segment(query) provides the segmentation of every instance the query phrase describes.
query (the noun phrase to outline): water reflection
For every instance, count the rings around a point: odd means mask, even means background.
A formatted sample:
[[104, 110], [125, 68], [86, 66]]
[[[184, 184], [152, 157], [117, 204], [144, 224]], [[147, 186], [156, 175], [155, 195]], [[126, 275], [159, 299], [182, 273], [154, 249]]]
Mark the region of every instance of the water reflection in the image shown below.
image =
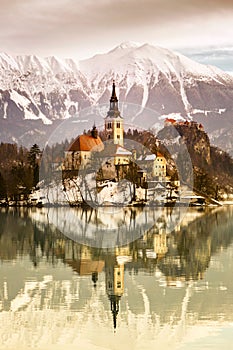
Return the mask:
[[[190, 209], [185, 219], [173, 232], [167, 234], [165, 223], [169, 221], [170, 211], [164, 207], [155, 225], [141, 233], [139, 238], [122, 246], [108, 248], [88, 246], [74, 241], [64, 236], [51, 221], [51, 213], [44, 209], [0, 211], [0, 248], [1, 270], [0, 276], [1, 318], [5, 325], [2, 331], [8, 345], [19, 339], [6, 326], [12, 323], [16, 330], [19, 314], [26, 332], [28, 328], [35, 333], [35, 338], [43, 345], [43, 341], [39, 340], [38, 327], [49, 326], [50, 312], [59, 311], [59, 315], [52, 313], [51, 318], [55, 317], [57, 324], [50, 336], [54, 338], [56, 332], [61, 331], [61, 327], [68, 328], [71, 333], [69, 341], [74, 338], [73, 328], [78, 320], [82, 325], [82, 341], [90, 337], [86, 332], [98, 332], [98, 328], [105, 330], [116, 329], [120, 336], [127, 330], [138, 342], [138, 333], [142, 336], [148, 349], [152, 346], [152, 340], [159, 341], [160, 330], [166, 326], [179, 329], [179, 337], [175, 340], [182, 338], [186, 323], [191, 324], [198, 319], [217, 320], [221, 317], [232, 321], [232, 308], [230, 295], [233, 291], [233, 285], [231, 281], [232, 267], [230, 259], [233, 255], [232, 241], [233, 237], [233, 210], [229, 208], [212, 209], [207, 212]], [[134, 216], [129, 215], [129, 227], [136, 227], [137, 211]], [[97, 337], [100, 345], [103, 334], [100, 331]], [[59, 210], [53, 209], [52, 216], [59, 215]], [[25, 344], [33, 345], [31, 339], [27, 338]], [[89, 219], [89, 213], [78, 213]], [[147, 213], [150, 218], [159, 213]], [[120, 347], [125, 348], [117, 337]], [[178, 208], [176, 213], [172, 214], [179, 216]], [[34, 326], [30, 325], [30, 320], [34, 322]], [[221, 293], [221, 303], [218, 301]], [[114, 347], [110, 342], [109, 348]], [[149, 342], [148, 335], [152, 336]]]
[[173, 208], [164, 208], [158, 207], [156, 208], [142, 207], [135, 208], [131, 207], [107, 207], [98, 209], [64, 208], [50, 208], [47, 213], [50, 224], [55, 226], [62, 233], [75, 241], [92, 247], [111, 248], [128, 244], [143, 236], [143, 234], [155, 226], [166, 231], [166, 233], [172, 232], [178, 226], [187, 210], [187, 207]]

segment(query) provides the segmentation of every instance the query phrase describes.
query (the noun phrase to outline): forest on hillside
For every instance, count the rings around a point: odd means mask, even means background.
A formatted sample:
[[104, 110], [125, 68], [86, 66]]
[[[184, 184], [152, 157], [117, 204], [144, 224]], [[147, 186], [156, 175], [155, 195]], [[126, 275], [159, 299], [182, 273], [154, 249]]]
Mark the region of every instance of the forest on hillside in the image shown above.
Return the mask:
[[7, 201], [12, 200], [16, 201], [22, 199], [27, 199], [28, 196], [32, 189], [36, 185], [39, 180], [39, 161], [41, 154], [39, 147], [35, 144], [28, 150], [21, 146], [19, 147], [15, 144], [5, 143], [1, 143], [0, 146], [0, 200], [4, 199]]

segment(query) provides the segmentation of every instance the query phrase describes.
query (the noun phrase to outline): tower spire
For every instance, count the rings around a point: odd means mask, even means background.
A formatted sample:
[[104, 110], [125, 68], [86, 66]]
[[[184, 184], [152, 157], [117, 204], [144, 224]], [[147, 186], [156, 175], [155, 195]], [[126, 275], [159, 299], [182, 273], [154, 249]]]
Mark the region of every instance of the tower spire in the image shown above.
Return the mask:
[[118, 99], [116, 93], [115, 84], [115, 80], [113, 80], [112, 89], [112, 94], [110, 100], [110, 111], [114, 112], [114, 114], [119, 113], [118, 106]]
[[113, 102], [118, 102], [117, 95], [116, 97], [115, 84], [115, 80], [113, 80], [112, 89], [112, 93], [110, 101], [110, 103]]
[[114, 295], [112, 295], [108, 298], [110, 299], [112, 315], [113, 317], [113, 324], [114, 330], [116, 329], [117, 325], [117, 317], [119, 310], [119, 304], [120, 296]]

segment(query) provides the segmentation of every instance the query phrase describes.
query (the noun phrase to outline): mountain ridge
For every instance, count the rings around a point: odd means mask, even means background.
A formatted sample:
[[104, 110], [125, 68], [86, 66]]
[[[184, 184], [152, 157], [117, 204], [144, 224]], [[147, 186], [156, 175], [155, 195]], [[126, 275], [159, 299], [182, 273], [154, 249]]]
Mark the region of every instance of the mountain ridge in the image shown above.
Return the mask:
[[[165, 118], [171, 116], [182, 119], [196, 120], [203, 123], [208, 132], [216, 124], [215, 132], [218, 127], [220, 117], [222, 121], [229, 119], [233, 110], [233, 77], [215, 66], [207, 66], [193, 61], [185, 56], [167, 49], [153, 46], [149, 44], [143, 44], [124, 42], [106, 53], [96, 55], [88, 59], [77, 62], [71, 58], [61, 59], [55, 56], [44, 58], [34, 55], [11, 56], [6, 53], [0, 53], [0, 120], [16, 119], [25, 122], [29, 119], [37, 121], [41, 120], [45, 125], [53, 124], [55, 120], [62, 120], [70, 117], [84, 108], [108, 102], [113, 78], [117, 81], [117, 93], [121, 102], [127, 102], [139, 105], [143, 108], [152, 109]], [[12, 138], [15, 133], [12, 129]]]

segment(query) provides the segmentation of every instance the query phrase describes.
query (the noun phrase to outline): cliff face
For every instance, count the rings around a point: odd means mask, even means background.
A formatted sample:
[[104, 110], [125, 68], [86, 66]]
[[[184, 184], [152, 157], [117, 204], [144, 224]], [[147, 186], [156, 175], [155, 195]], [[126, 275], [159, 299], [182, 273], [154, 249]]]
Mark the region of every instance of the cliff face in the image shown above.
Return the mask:
[[175, 127], [181, 137], [183, 142], [185, 142], [194, 166], [195, 165], [199, 166], [203, 163], [206, 163], [207, 165], [211, 165], [211, 160], [210, 141], [208, 136], [203, 129], [201, 125], [194, 122], [189, 123], [186, 122], [182, 123], [175, 123]]
[[[213, 146], [211, 146], [209, 138], [202, 126], [203, 125], [193, 122], [175, 122], [165, 126], [164, 129], [159, 132], [158, 136], [161, 142], [163, 148], [163, 144], [167, 149], [173, 147], [175, 153], [179, 151], [173, 143], [177, 136], [176, 130], [179, 135], [179, 143], [183, 143], [186, 145], [193, 167], [193, 172], [194, 188], [203, 193], [219, 199], [224, 195], [233, 193], [233, 160], [228, 153]], [[185, 157], [181, 153], [176, 160], [188, 180], [188, 174], [185, 174]], [[169, 175], [173, 176], [175, 171], [175, 165], [171, 158], [173, 157], [167, 153], [169, 167]]]

